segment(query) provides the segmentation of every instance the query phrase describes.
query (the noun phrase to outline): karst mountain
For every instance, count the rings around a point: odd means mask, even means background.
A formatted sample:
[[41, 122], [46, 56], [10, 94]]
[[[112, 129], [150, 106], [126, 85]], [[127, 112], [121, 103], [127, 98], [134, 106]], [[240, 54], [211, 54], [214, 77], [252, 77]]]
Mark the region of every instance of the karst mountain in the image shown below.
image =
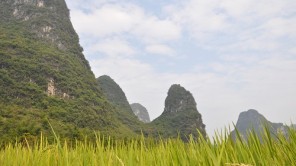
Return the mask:
[[166, 137], [179, 137], [183, 140], [189, 140], [191, 135], [194, 138], [198, 138], [200, 135], [204, 137], [206, 136], [206, 132], [201, 115], [198, 111], [196, 106], [196, 102], [192, 94], [180, 85], [175, 84], [170, 87], [167, 97], [165, 100], [165, 107], [163, 113], [151, 123], [156, 126], [157, 133], [164, 135]]
[[118, 118], [117, 111], [107, 100], [100, 89], [87, 61], [82, 53], [83, 49], [79, 44], [79, 38], [74, 30], [70, 21], [69, 10], [64, 0], [0, 0], [0, 7], [0, 110], [0, 129], [1, 133], [0, 138], [2, 140], [19, 137], [26, 135], [38, 136], [41, 132], [45, 135], [51, 135], [49, 122], [60, 136], [74, 139], [88, 135], [94, 135], [94, 131], [100, 131], [100, 133], [119, 137], [134, 135], [130, 128], [122, 123]]

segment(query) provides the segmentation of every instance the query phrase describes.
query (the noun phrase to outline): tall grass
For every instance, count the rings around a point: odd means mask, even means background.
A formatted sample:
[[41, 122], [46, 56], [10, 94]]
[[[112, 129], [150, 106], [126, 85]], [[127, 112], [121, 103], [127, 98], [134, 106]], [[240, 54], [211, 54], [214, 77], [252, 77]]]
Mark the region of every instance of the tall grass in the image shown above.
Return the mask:
[[266, 129], [261, 139], [253, 131], [248, 137], [247, 141], [239, 139], [234, 141], [228, 137], [229, 133], [220, 134], [216, 134], [212, 141], [202, 138], [196, 141], [191, 139], [189, 142], [185, 143], [178, 139], [158, 140], [153, 140], [142, 138], [139, 140], [132, 140], [127, 142], [121, 141], [115, 141], [98, 136], [95, 143], [86, 141], [82, 142], [77, 141], [73, 143], [66, 142], [58, 142], [50, 145], [42, 135], [40, 140], [33, 145], [26, 143], [13, 143], [5, 145], [0, 151], [0, 166], [41, 166], [66, 165], [64, 166], [97, 165], [101, 166], [146, 165], [150, 166], [159, 165], [168, 165], [172, 166], [177, 165], [209, 165], [218, 166], [223, 165], [230, 166], [263, 165], [272, 166], [277, 165], [279, 166], [296, 165], [296, 131], [290, 129], [288, 137], [281, 134], [274, 136]]

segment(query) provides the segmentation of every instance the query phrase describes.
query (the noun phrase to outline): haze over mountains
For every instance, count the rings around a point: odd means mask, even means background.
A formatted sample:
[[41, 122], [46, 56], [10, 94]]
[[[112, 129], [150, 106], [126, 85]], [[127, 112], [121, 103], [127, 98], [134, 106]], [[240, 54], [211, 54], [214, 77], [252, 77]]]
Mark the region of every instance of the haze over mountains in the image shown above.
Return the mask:
[[134, 103], [130, 105], [134, 113], [138, 118], [141, 121], [145, 123], [147, 123], [151, 122], [150, 119], [149, 113], [148, 112], [146, 108], [140, 104], [138, 103]]

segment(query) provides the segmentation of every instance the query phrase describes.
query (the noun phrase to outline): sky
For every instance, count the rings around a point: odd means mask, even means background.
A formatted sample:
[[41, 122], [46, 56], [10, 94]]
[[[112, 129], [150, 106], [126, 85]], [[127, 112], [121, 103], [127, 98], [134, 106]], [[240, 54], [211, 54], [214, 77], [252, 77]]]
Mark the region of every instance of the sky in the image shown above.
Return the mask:
[[164, 111], [164, 103], [169, 87], [173, 84], [180, 84], [192, 93], [197, 103], [197, 109], [202, 115], [208, 134], [213, 135], [214, 131], [222, 129], [236, 122], [240, 113], [249, 109], [256, 109], [268, 119], [273, 122], [280, 122], [288, 124], [292, 122], [296, 123], [296, 5], [296, 0], [184, 0], [180, 1], [174, 0], [66, 0], [69, 8], [73, 25], [80, 38], [80, 43], [84, 49], [84, 55], [89, 62], [96, 77], [103, 75], [109, 75], [119, 84], [125, 93], [130, 103], [140, 103], [146, 107], [152, 120], [157, 117]]

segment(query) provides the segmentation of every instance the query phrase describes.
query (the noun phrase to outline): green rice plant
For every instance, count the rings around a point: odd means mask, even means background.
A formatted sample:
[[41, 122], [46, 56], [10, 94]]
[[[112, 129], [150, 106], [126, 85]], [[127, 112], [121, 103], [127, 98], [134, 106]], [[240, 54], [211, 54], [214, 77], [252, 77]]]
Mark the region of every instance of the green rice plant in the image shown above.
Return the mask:
[[229, 130], [225, 129], [219, 133], [217, 131], [215, 135], [212, 139], [200, 137], [197, 141], [190, 137], [188, 142], [184, 142], [180, 139], [155, 139], [140, 137], [142, 138], [127, 141], [121, 140], [114, 140], [109, 137], [104, 137], [97, 133], [95, 142], [89, 141], [86, 137], [84, 141], [78, 141], [72, 142], [59, 140], [58, 136], [56, 136], [56, 142], [51, 144], [41, 134], [40, 139], [32, 144], [27, 141], [23, 142], [9, 143], [3, 146], [0, 150], [0, 166], [50, 166], [54, 165], [69, 166], [114, 166], [148, 166], [152, 165], [171, 166], [188, 165], [239, 166], [253, 166], [257, 165], [276, 166], [296, 165], [296, 131], [290, 128], [288, 134], [279, 133], [274, 135], [266, 127], [262, 134], [262, 138], [253, 131], [250, 131], [247, 139], [240, 139], [234, 140], [229, 137]]

